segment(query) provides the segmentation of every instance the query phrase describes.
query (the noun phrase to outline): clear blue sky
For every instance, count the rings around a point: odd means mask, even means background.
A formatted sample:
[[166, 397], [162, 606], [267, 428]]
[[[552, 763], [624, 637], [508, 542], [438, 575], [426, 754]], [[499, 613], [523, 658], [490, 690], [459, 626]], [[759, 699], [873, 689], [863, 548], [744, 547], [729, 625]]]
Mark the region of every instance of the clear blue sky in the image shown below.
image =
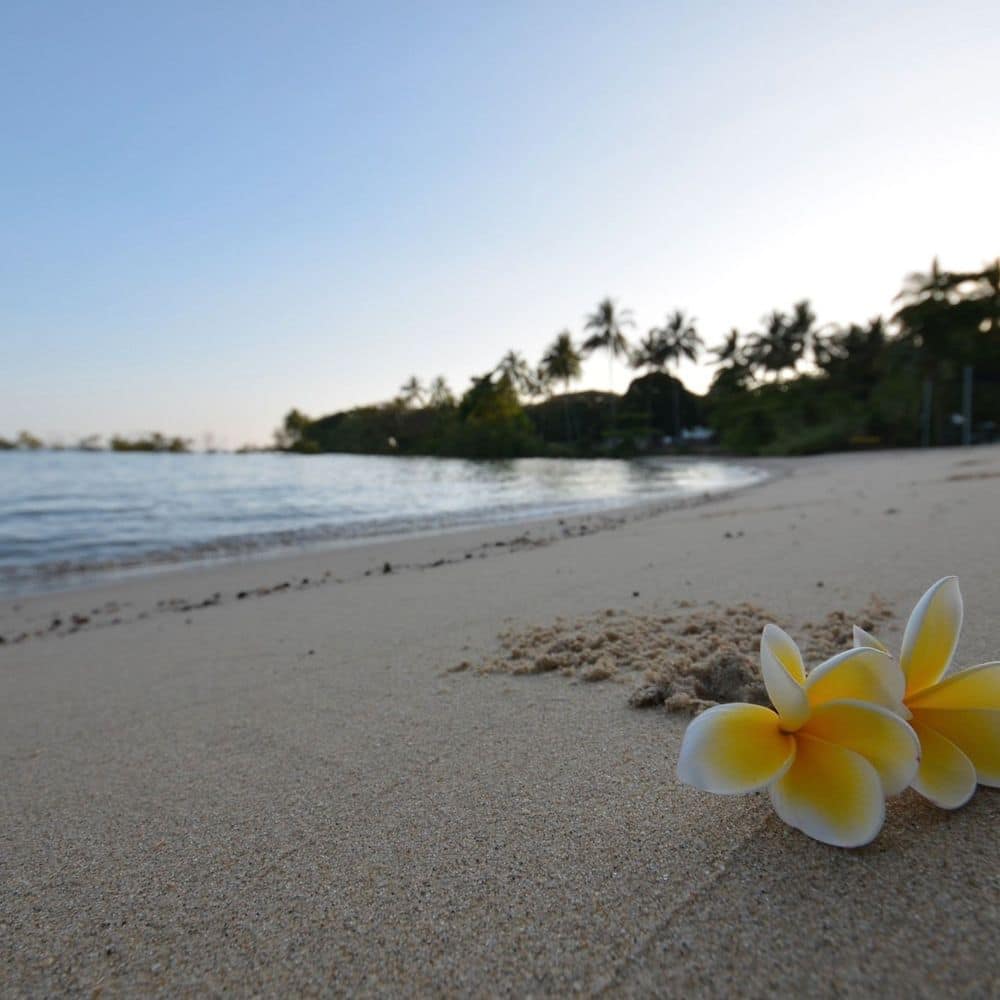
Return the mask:
[[[227, 443], [263, 442], [293, 404], [313, 415], [393, 395], [406, 376], [445, 374], [457, 391], [514, 346], [534, 362], [560, 328], [579, 333], [584, 314], [605, 294], [634, 309], [642, 332], [676, 305], [691, 311], [711, 344], [733, 326], [752, 330], [765, 310], [811, 296], [822, 321], [848, 321], [887, 311], [905, 273], [941, 255], [945, 266], [971, 267], [1000, 254], [1000, 48], [1000, 6], [995, 3], [487, 3], [152, 2], [6, 2], [0, 8], [0, 337], [0, 436], [28, 427], [48, 438], [158, 429]], [[607, 365], [597, 358], [587, 364], [585, 385], [606, 385]], [[709, 372], [687, 368], [684, 379], [703, 389]]]

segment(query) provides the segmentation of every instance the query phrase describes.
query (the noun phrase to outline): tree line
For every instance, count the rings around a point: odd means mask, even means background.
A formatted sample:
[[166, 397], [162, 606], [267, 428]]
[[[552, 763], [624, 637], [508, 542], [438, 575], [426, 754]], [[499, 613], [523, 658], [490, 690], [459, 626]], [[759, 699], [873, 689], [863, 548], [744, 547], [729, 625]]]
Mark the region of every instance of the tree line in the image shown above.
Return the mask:
[[165, 435], [159, 432], [133, 437], [118, 435], [110, 436], [106, 448], [100, 435], [88, 435], [70, 446], [53, 443], [46, 444], [43, 440], [26, 430], [22, 430], [13, 440], [0, 437], [0, 451], [15, 450], [33, 451], [42, 450], [97, 452], [105, 450], [119, 452], [150, 452], [187, 453], [191, 451], [192, 439]]
[[[754, 331], [731, 330], [708, 351], [695, 318], [679, 308], [639, 336], [632, 312], [606, 297], [585, 318], [579, 338], [568, 328], [557, 333], [535, 365], [512, 349], [457, 397], [441, 375], [425, 383], [414, 374], [393, 399], [313, 419], [293, 408], [275, 434], [275, 449], [310, 453], [330, 451], [470, 456], [595, 455], [714, 448], [737, 454], [792, 454], [865, 447], [899, 447], [994, 440], [1000, 420], [1000, 259], [974, 271], [945, 270], [935, 258], [928, 271], [909, 274], [895, 299], [893, 313], [846, 325], [820, 324], [808, 298], [767, 313]], [[106, 447], [115, 451], [189, 451], [190, 440], [156, 433], [135, 438], [113, 436]], [[608, 361], [608, 390], [573, 391], [586, 357], [603, 353]], [[715, 371], [708, 391], [700, 396], [687, 390], [676, 373], [682, 361], [707, 361]], [[44, 444], [25, 430], [13, 440], [0, 439], [0, 449], [36, 449]], [[625, 363], [635, 374], [622, 395], [613, 392], [615, 365]], [[85, 451], [104, 450], [101, 441], [93, 435], [74, 446]]]
[[[1000, 416], [1000, 259], [974, 272], [946, 271], [934, 260], [929, 270], [907, 276], [892, 315], [843, 326], [820, 324], [808, 298], [765, 314], [756, 331], [731, 330], [708, 352], [694, 317], [677, 308], [633, 342], [635, 323], [632, 312], [606, 297], [585, 319], [579, 341], [569, 329], [559, 332], [534, 366], [513, 349], [457, 398], [441, 375], [426, 384], [413, 375], [390, 402], [351, 409], [314, 420], [293, 409], [276, 435], [276, 446], [285, 450], [472, 455], [618, 454], [703, 447], [706, 434], [691, 434], [694, 425], [708, 425], [717, 448], [740, 454], [791, 454], [849, 448], [944, 444], [993, 439]], [[571, 392], [586, 357], [602, 352], [608, 360], [608, 392]], [[675, 373], [681, 361], [699, 362], [707, 353], [715, 372], [708, 393], [699, 397], [687, 391]], [[613, 392], [616, 361], [640, 372], [621, 397]]]

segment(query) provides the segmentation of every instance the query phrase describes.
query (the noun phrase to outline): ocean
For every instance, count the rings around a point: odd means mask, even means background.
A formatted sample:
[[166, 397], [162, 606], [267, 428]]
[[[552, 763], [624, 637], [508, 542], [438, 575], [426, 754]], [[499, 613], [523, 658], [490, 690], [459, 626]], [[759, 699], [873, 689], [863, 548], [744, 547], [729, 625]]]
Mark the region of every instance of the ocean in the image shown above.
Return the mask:
[[84, 452], [0, 452], [0, 593], [8, 595], [77, 585], [103, 576], [189, 562], [245, 557], [286, 549], [306, 549], [377, 537], [443, 531], [556, 515], [598, 512], [646, 502], [688, 498], [757, 482], [764, 474], [751, 467], [723, 461], [658, 457], [629, 460], [524, 459], [501, 461], [342, 455], [88, 453]]

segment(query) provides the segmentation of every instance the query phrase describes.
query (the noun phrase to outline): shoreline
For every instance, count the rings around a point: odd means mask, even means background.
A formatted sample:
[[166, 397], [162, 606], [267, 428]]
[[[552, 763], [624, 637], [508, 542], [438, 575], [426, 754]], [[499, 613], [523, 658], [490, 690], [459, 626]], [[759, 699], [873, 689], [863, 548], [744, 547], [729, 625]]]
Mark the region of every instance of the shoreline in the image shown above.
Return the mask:
[[8, 765], [1, 803], [0, 947], [11, 995], [294, 994], [615, 995], [988, 995], [1000, 975], [994, 940], [1000, 895], [993, 872], [1000, 791], [983, 787], [960, 811], [938, 811], [910, 791], [889, 800], [887, 825], [871, 845], [849, 852], [816, 844], [777, 820], [766, 796], [709, 796], [677, 783], [674, 769], [687, 718], [660, 708], [630, 709], [626, 687], [568, 676], [452, 669], [503, 653], [503, 637], [571, 629], [580, 621], [655, 621], [665, 629], [644, 657], [669, 658], [675, 608], [708, 621], [747, 601], [767, 610], [797, 638], [831, 612], [855, 612], [872, 593], [886, 603], [879, 636], [895, 649], [912, 604], [935, 578], [959, 573], [967, 613], [956, 663], [964, 667], [1000, 656], [994, 521], [1000, 447], [801, 458], [766, 483], [697, 505], [607, 524], [553, 525], [554, 538], [508, 528], [367, 545], [338, 552], [177, 573], [88, 591], [85, 600], [48, 595], [0, 603], [0, 634], [16, 621], [47, 629], [52, 614], [102, 612], [68, 637], [62, 624], [49, 636], [0, 645], [0, 752]]
[[[245, 562], [258, 562], [334, 551], [367, 545], [417, 538], [622, 514], [628, 516], [639, 510], [661, 511], [680, 505], [705, 502], [712, 497], [758, 485], [772, 474], [767, 471], [769, 460], [726, 461], [734, 476], [750, 476], [749, 482], [724, 483], [695, 492], [690, 491], [659, 498], [650, 495], [640, 499], [622, 497], [549, 503], [542, 509], [471, 508], [466, 510], [428, 514], [409, 520], [401, 516], [346, 524], [227, 536], [165, 548], [154, 548], [131, 557], [83, 562], [64, 561], [0, 568], [0, 602], [44, 594], [69, 593], [165, 573], [190, 571]], [[683, 464], [701, 464], [701, 457], [685, 458]], [[704, 458], [710, 464], [718, 464], [716, 459]]]
[[192, 582], [199, 577], [226, 577], [238, 568], [287, 577], [306, 576], [319, 558], [343, 556], [352, 566], [363, 560], [368, 549], [386, 554], [395, 546], [429, 543], [456, 541], [466, 552], [480, 547], [516, 545], [524, 533], [534, 533], [531, 544], [550, 544], [577, 534], [609, 530], [626, 523], [726, 499], [760, 487], [777, 478], [793, 474], [795, 460], [781, 458], [742, 463], [742, 467], [752, 471], [759, 477], [746, 483], [688, 495], [646, 500], [572, 513], [518, 516], [475, 524], [335, 539], [204, 558], [143, 561], [138, 564], [60, 573], [27, 589], [12, 593], [0, 591], [0, 636], [6, 608], [40, 599], [85, 598], [86, 594], [137, 586], [151, 580]]

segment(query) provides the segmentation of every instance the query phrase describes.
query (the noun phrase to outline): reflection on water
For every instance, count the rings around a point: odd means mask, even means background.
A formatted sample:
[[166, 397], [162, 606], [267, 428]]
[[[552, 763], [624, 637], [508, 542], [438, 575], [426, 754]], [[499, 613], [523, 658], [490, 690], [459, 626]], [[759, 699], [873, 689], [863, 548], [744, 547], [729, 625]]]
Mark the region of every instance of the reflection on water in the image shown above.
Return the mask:
[[388, 534], [445, 529], [540, 516], [608, 509], [651, 500], [678, 498], [747, 484], [759, 478], [759, 471], [723, 462], [652, 458], [630, 460], [525, 459], [497, 461], [371, 456], [217, 455], [34, 453], [0, 453], [0, 591], [15, 592], [43, 582], [108, 567], [231, 555], [280, 547]]

